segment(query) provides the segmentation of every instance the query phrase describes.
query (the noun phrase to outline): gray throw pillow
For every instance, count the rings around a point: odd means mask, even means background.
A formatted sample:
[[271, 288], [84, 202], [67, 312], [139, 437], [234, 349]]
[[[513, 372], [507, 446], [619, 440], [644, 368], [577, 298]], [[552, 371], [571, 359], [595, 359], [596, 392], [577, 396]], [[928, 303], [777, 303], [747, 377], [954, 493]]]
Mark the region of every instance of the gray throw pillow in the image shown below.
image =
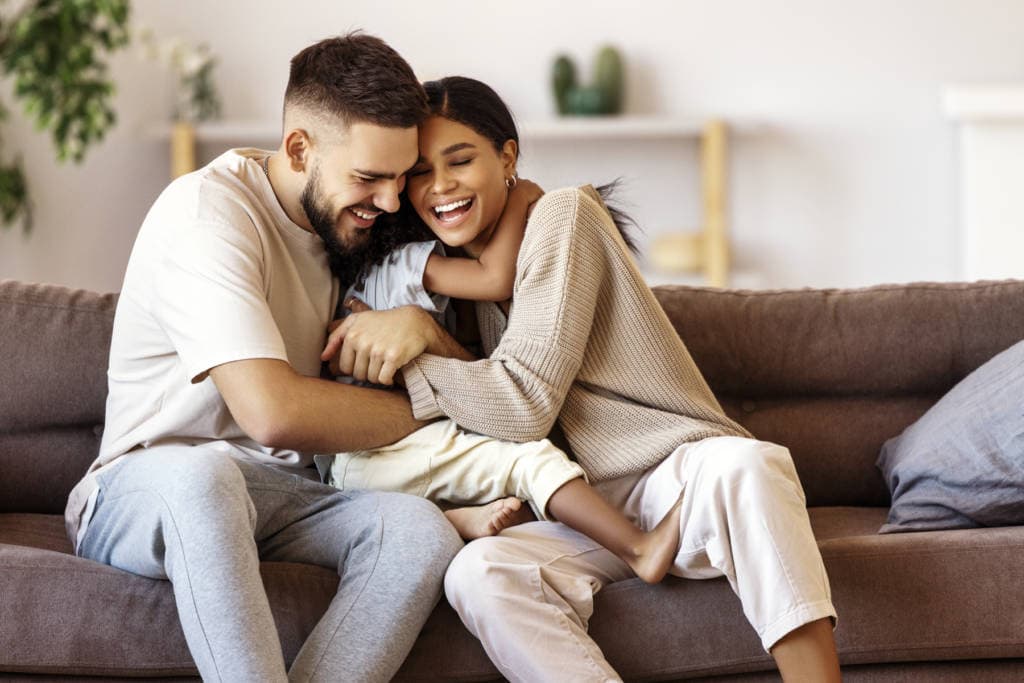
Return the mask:
[[879, 533], [992, 526], [1024, 525], [1024, 345], [1022, 341], [997, 355], [965, 378], [900, 435], [883, 444], [877, 463], [892, 493], [892, 504], [886, 524], [880, 528]]

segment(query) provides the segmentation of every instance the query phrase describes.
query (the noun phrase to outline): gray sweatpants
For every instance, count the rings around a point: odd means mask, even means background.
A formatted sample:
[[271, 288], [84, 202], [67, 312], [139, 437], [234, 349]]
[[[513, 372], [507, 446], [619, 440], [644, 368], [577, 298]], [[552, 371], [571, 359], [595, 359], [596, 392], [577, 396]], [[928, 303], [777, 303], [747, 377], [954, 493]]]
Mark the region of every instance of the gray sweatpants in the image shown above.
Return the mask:
[[[100, 491], [94, 512], [79, 548], [79, 555], [137, 574], [171, 581], [183, 630], [191, 653], [204, 681], [387, 681], [398, 670], [439, 597], [446, 566], [463, 543], [435, 505], [408, 495], [372, 492], [344, 492], [275, 467], [244, 462], [203, 447], [167, 445], [128, 455], [123, 463], [100, 475]], [[338, 570], [341, 581], [332, 603], [299, 652], [288, 674], [259, 570], [259, 560], [304, 562]]]

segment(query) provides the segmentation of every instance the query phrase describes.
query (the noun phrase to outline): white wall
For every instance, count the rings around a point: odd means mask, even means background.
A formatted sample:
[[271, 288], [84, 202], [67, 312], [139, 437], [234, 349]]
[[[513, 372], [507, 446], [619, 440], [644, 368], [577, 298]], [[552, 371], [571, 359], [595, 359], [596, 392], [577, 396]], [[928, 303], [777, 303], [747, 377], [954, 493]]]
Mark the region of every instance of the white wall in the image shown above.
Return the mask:
[[[939, 96], [944, 82], [1024, 80], [1024, 2], [1013, 0], [741, 0], [695, 1], [521, 0], [516, 3], [461, 0], [362, 3], [321, 0], [294, 3], [242, 0], [135, 1], [135, 19], [164, 35], [211, 43], [220, 58], [217, 76], [227, 118], [277, 120], [290, 56], [312, 41], [357, 27], [384, 37], [408, 59], [423, 79], [458, 73], [485, 79], [503, 95], [521, 120], [551, 114], [548, 78], [552, 56], [563, 50], [585, 63], [601, 43], [613, 41], [627, 58], [629, 111], [696, 117], [721, 116], [744, 124], [732, 141], [730, 218], [741, 284], [760, 287], [853, 286], [896, 281], [957, 279], [962, 274], [957, 220], [955, 128], [942, 115]], [[135, 230], [166, 181], [167, 150], [145, 130], [164, 117], [170, 101], [170, 80], [132, 52], [115, 58], [120, 126], [81, 166], [57, 167], [48, 141], [16, 116], [4, 129], [4, 150], [24, 155], [36, 204], [36, 229], [28, 237], [16, 231], [0, 232], [0, 276], [108, 290], [118, 289]], [[697, 223], [695, 148], [688, 143], [527, 147], [522, 169], [548, 186], [627, 176], [626, 199], [650, 236]]]

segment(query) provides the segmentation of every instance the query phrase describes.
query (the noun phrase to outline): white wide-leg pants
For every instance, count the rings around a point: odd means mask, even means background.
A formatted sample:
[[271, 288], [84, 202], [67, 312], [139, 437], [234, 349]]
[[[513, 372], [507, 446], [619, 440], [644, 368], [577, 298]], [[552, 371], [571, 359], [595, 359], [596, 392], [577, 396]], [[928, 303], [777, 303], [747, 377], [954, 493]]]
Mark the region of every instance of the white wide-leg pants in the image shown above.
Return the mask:
[[[805, 498], [788, 450], [775, 444], [734, 437], [718, 437], [680, 446], [660, 464], [643, 473], [594, 485], [605, 497], [646, 530], [655, 527], [683, 492], [680, 548], [670, 574], [690, 579], [727, 578], [766, 651], [791, 630], [825, 617], [835, 618], [827, 577], [807, 515]], [[473, 541], [458, 554], [447, 572], [445, 585], [448, 599], [504, 676], [513, 681], [591, 681], [620, 680], [586, 630], [596, 594], [604, 585], [635, 576], [624, 562], [593, 540], [558, 523], [536, 522], [505, 529], [500, 535]]]

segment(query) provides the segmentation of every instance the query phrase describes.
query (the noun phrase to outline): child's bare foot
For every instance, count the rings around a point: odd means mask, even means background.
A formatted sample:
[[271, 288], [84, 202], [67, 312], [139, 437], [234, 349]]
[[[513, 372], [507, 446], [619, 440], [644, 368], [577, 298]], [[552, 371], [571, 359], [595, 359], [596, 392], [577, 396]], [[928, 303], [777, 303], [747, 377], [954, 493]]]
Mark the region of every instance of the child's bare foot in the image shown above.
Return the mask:
[[658, 583], [663, 579], [674, 562], [680, 543], [680, 530], [679, 526], [682, 496], [653, 530], [645, 533], [643, 539], [636, 549], [633, 558], [623, 558], [640, 578], [649, 583]]
[[513, 497], [508, 497], [480, 506], [457, 508], [445, 511], [446, 516], [464, 540], [468, 540], [495, 535], [505, 528], [533, 520], [533, 514], [529, 507], [523, 505], [520, 499]]

